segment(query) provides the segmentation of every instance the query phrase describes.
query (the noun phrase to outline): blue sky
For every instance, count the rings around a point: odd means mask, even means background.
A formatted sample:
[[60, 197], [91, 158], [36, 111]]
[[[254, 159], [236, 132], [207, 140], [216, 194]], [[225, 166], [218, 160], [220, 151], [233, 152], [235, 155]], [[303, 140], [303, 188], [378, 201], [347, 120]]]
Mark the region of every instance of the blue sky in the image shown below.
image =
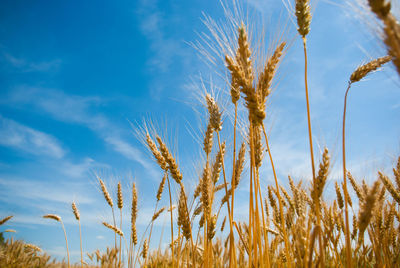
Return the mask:
[[[16, 217], [6, 226], [18, 230], [14, 236], [38, 245], [61, 259], [65, 253], [62, 231], [55, 223], [41, 219], [42, 214], [57, 213], [65, 220], [73, 260], [79, 260], [79, 238], [76, 224], [70, 209], [71, 202], [76, 201], [82, 215], [85, 252], [112, 245], [112, 234], [101, 225], [102, 220], [110, 221], [110, 212], [99, 191], [95, 175], [99, 174], [106, 182], [115, 197], [116, 183], [121, 180], [127, 201], [125, 213], [129, 213], [129, 187], [134, 180], [139, 188], [139, 229], [143, 230], [151, 217], [155, 201], [155, 193], [162, 174], [144, 147], [136, 138], [131, 124], [138, 126], [143, 119], [152, 120], [173, 147], [183, 171], [185, 184], [189, 190], [196, 184], [201, 147], [194, 134], [205, 121], [203, 110], [196, 100], [192, 84], [199, 84], [199, 74], [223, 88], [214, 70], [209, 68], [189, 44], [200, 39], [197, 33], [208, 32], [201, 20], [204, 12], [217, 20], [224, 21], [223, 11], [218, 1], [4, 1], [0, 13], [0, 217], [11, 214]], [[375, 37], [344, 3], [335, 4], [321, 0], [314, 6], [314, 15], [308, 40], [309, 52], [309, 79], [314, 137], [317, 154], [324, 145], [330, 149], [334, 166], [331, 174], [332, 180], [340, 179], [341, 158], [340, 131], [343, 98], [349, 75], [358, 65], [376, 57], [384, 55], [385, 51]], [[283, 185], [289, 173], [296, 179], [308, 179], [310, 175], [304, 96], [302, 47], [294, 25], [287, 17], [287, 12], [280, 1], [247, 0], [241, 2], [267, 31], [267, 41], [277, 36], [274, 32], [287, 26], [285, 38], [291, 44], [279, 71], [269, 105], [267, 124], [271, 138], [271, 148]], [[388, 171], [400, 152], [400, 98], [399, 81], [391, 65], [353, 86], [349, 99], [347, 143], [349, 169], [359, 178], [374, 179], [377, 169]], [[243, 204], [238, 206], [238, 217], [243, 216], [239, 210], [246, 207], [246, 181], [238, 192]], [[269, 168], [266, 164], [262, 171], [264, 186], [272, 181]], [[220, 93], [220, 102], [230, 108], [225, 93]], [[164, 219], [157, 224], [155, 234], [160, 234]], [[332, 183], [328, 183], [327, 196], [334, 192]], [[227, 130], [224, 137], [231, 138]], [[230, 125], [228, 116], [225, 124]]]

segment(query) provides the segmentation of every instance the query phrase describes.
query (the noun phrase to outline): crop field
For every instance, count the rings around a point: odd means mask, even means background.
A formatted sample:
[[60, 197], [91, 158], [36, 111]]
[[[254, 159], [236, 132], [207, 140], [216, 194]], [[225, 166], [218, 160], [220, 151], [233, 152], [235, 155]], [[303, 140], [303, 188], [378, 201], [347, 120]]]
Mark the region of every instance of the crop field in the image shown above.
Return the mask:
[[[208, 32], [199, 35], [199, 41], [190, 44], [200, 56], [215, 72], [223, 86], [200, 79], [196, 98], [201, 108], [199, 130], [191, 130], [192, 137], [197, 141], [200, 154], [192, 153], [193, 163], [199, 163], [196, 176], [187, 175], [183, 162], [179, 161], [177, 148], [184, 148], [186, 139], [177, 138], [173, 143], [168, 135], [170, 129], [161, 129], [155, 119], [132, 123], [132, 137], [140, 142], [146, 159], [157, 167], [158, 176], [153, 195], [142, 192], [136, 181], [121, 178], [111, 181], [100, 172], [94, 172], [94, 182], [103, 201], [104, 217], [98, 219], [98, 225], [111, 236], [112, 242], [94, 251], [85, 250], [85, 213], [80, 210], [80, 199], [71, 197], [69, 208], [73, 221], [68, 223], [69, 229], [65, 228], [64, 213], [43, 214], [41, 219], [54, 226], [64, 235], [65, 241], [55, 241], [65, 249], [63, 260], [55, 258], [38, 246], [13, 237], [19, 226], [12, 223], [19, 217], [13, 214], [0, 216], [0, 267], [7, 267], [400, 267], [400, 156], [395, 156], [390, 172], [376, 169], [373, 182], [352, 174], [352, 164], [346, 162], [346, 148], [352, 145], [346, 141], [346, 134], [351, 123], [347, 117], [352, 108], [349, 99], [363, 94], [362, 89], [378, 71], [383, 73], [390, 69], [400, 78], [400, 27], [394, 1], [380, 0], [357, 1], [358, 12], [373, 22], [385, 54], [364, 62], [356, 62], [346, 84], [337, 89], [343, 97], [340, 108], [338, 143], [333, 149], [317, 144], [313, 127], [314, 115], [310, 101], [313, 97], [308, 71], [312, 49], [307, 38], [313, 31], [313, 16], [319, 12], [309, 0], [285, 0], [281, 3], [289, 13], [288, 26], [282, 27], [271, 42], [253, 17], [237, 2], [222, 3], [225, 14], [225, 24], [205, 14], [203, 22]], [[285, 177], [276, 172], [280, 164], [274, 157], [281, 148], [270, 142], [270, 97], [286, 77], [280, 73], [282, 63], [288, 60], [295, 41], [302, 45], [301, 69], [290, 70], [300, 78], [295, 87], [302, 92], [304, 108], [300, 115], [308, 132], [297, 135], [297, 139], [306, 141], [308, 150], [306, 162], [310, 171], [306, 178], [296, 178], [288, 172]], [[156, 205], [151, 208], [151, 218], [141, 229], [136, 225], [141, 216], [141, 205], [150, 199]], [[79, 252], [75, 252], [75, 262], [71, 256], [70, 232], [79, 233]], [[294, 26], [297, 32], [292, 40], [283, 28]], [[338, 180], [331, 180], [333, 160], [339, 170], [334, 174]], [[267, 184], [265, 178], [265, 166], [271, 179]], [[162, 219], [164, 223], [161, 235], [159, 231]], [[237, 216], [237, 206], [244, 210]], [[352, 92], [357, 85], [357, 94]]]

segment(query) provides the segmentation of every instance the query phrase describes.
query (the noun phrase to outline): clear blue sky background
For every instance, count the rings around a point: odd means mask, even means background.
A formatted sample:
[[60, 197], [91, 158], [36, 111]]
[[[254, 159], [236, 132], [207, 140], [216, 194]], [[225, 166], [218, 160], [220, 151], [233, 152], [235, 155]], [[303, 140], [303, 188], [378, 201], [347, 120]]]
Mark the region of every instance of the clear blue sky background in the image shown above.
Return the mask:
[[[130, 122], [135, 125], [144, 118], [152, 119], [168, 137], [177, 154], [187, 188], [191, 189], [197, 181], [197, 168], [201, 147], [191, 133], [198, 128], [196, 109], [202, 108], [196, 102], [191, 84], [200, 82], [197, 78], [200, 73], [207, 78], [216, 74], [202, 62], [195, 49], [187, 44], [199, 39], [196, 32], [208, 32], [201, 20], [203, 12], [218, 20], [223, 18], [223, 10], [217, 1], [124, 1], [3, 1], [0, 13], [0, 218], [11, 214], [15, 216], [4, 228], [12, 228], [18, 231], [13, 236], [38, 245], [58, 258], [66, 256], [62, 231], [57, 224], [41, 218], [46, 213], [56, 213], [64, 219], [74, 262], [79, 259], [79, 233], [70, 208], [71, 201], [76, 201], [81, 212], [85, 253], [113, 245], [113, 235], [101, 225], [101, 220], [111, 221], [109, 209], [103, 199], [94, 174], [99, 174], [106, 182], [115, 198], [116, 183], [121, 180], [126, 198], [126, 228], [129, 217], [130, 187], [134, 180], [139, 188], [139, 231], [143, 231], [150, 219], [155, 202], [155, 193], [162, 174], [144, 147], [136, 138]], [[383, 56], [385, 51], [364, 24], [356, 20], [353, 12], [342, 2], [334, 4], [321, 0], [314, 7], [314, 15], [308, 40], [309, 48], [309, 75], [314, 137], [318, 156], [322, 146], [328, 146], [332, 154], [333, 169], [331, 175], [332, 181], [340, 178], [341, 159], [340, 130], [343, 98], [349, 75], [360, 64], [374, 57]], [[286, 175], [291, 174], [296, 180], [310, 178], [304, 95], [302, 47], [294, 25], [287, 17], [287, 12], [280, 1], [247, 0], [242, 3], [251, 13], [264, 18], [263, 25], [270, 39], [277, 35], [271, 30], [280, 29], [287, 23], [286, 39], [291, 45], [281, 66], [270, 102], [267, 123], [271, 138], [272, 150], [281, 180], [286, 184]], [[389, 171], [400, 151], [400, 96], [399, 79], [390, 65], [382, 71], [371, 75], [364, 81], [355, 85], [350, 93], [348, 123], [348, 167], [359, 178], [374, 179], [377, 169]], [[246, 216], [246, 180], [239, 189], [238, 217]], [[161, 218], [156, 227], [153, 247], [157, 247], [160, 233], [165, 219]], [[262, 171], [264, 186], [272, 181], [269, 168], [266, 164]], [[327, 196], [333, 193], [333, 183], [329, 182], [326, 191]], [[163, 235], [168, 238], [168, 229]]]

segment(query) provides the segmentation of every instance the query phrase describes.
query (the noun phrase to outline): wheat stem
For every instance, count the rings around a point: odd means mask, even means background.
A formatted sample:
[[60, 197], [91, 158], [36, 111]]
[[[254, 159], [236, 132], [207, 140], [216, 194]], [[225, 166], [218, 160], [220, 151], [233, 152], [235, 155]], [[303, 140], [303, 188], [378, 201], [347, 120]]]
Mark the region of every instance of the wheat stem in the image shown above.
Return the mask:
[[278, 181], [274, 163], [269, 145], [268, 139], [265, 128], [264, 123], [262, 125], [264, 137], [266, 142], [267, 150], [271, 164], [272, 169], [276, 186], [277, 195], [278, 199], [279, 207], [281, 218], [283, 229], [282, 227], [285, 245], [285, 249], [288, 260], [289, 267], [293, 267], [292, 266], [290, 251], [290, 247], [286, 231], [285, 224], [285, 219], [283, 216], [283, 210], [280, 193]]
[[[343, 184], [344, 192], [346, 193], [348, 192], [347, 187], [347, 181], [346, 176], [347, 178], [346, 172], [347, 174], [346, 165], [345, 143], [345, 121], [346, 117], [347, 101], [348, 93], [351, 87], [351, 82], [349, 82], [345, 95], [344, 102], [343, 118], [342, 133], [342, 147], [343, 169]], [[350, 237], [349, 225], [348, 206], [348, 195], [344, 194], [345, 204], [345, 227], [346, 251], [347, 267], [350, 268], [352, 267], [351, 246]]]

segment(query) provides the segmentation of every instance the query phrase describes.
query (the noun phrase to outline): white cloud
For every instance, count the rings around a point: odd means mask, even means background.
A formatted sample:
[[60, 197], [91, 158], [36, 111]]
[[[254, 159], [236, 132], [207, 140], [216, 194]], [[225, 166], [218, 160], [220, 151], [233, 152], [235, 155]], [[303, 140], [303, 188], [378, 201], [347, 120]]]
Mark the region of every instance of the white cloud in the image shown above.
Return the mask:
[[84, 162], [74, 163], [66, 161], [60, 164], [59, 169], [62, 173], [71, 177], [78, 178], [82, 178], [86, 176], [87, 176], [88, 172], [97, 167], [109, 167], [106, 165], [97, 163], [91, 158], [86, 157], [83, 161]]
[[113, 146], [114, 150], [120, 153], [128, 159], [135, 161], [141, 164], [147, 171], [151, 173], [152, 177], [157, 177], [158, 179], [158, 173], [154, 170], [153, 166], [149, 163], [147, 156], [142, 153], [142, 152], [125, 141], [117, 137], [108, 137], [104, 140], [107, 142], [111, 145]]
[[55, 138], [47, 134], [23, 125], [13, 120], [5, 118], [0, 115], [0, 143], [1, 145], [13, 148], [37, 155], [43, 155], [55, 158], [62, 158], [65, 154], [64, 150], [59, 143]]
[[4, 175], [0, 175], [1, 196], [1, 200], [5, 202], [17, 202], [14, 200], [21, 200], [24, 205], [27, 199], [34, 201], [40, 201], [52, 203], [54, 202], [61, 203], [69, 203], [78, 199], [80, 204], [91, 204], [95, 201], [85, 193], [78, 190], [84, 187], [73, 183], [63, 183], [59, 181], [57, 184], [50, 182], [43, 182], [35, 180], [15, 178]]
[[150, 42], [150, 48], [153, 54], [148, 60], [147, 63], [151, 70], [156, 70], [161, 72], [165, 72], [169, 70], [169, 66], [173, 63], [174, 58], [182, 56], [184, 49], [181, 43], [174, 38], [166, 36], [162, 26], [168, 24], [168, 16], [157, 9], [157, 1], [142, 1], [141, 5], [138, 10], [138, 14], [141, 22], [140, 29], [143, 34]]
[[[136, 161], [146, 168], [152, 167], [149, 162], [138, 149], [124, 141], [119, 137], [120, 129], [109, 121], [106, 117], [99, 113], [96, 113], [90, 110], [103, 101], [97, 97], [86, 97], [74, 95], [68, 95], [61, 91], [32, 87], [21, 86], [15, 89], [11, 94], [7, 100], [8, 103], [13, 103], [29, 105], [33, 105], [49, 114], [57, 120], [84, 125], [95, 132], [107, 143], [111, 145], [114, 150], [129, 159]], [[85, 168], [90, 165], [91, 160], [87, 159], [82, 166], [71, 166], [69, 173], [79, 173], [80, 169]]]
[[18, 58], [8, 53], [3, 53], [3, 55], [6, 61], [13, 67], [18, 69], [23, 72], [44, 72], [58, 70], [58, 69], [61, 64], [61, 60], [59, 59], [52, 60], [48, 61], [36, 62], [32, 62], [26, 59], [20, 58]]
[[107, 120], [104, 116], [91, 113], [90, 110], [91, 106], [97, 105], [102, 101], [97, 97], [86, 97], [74, 95], [68, 95], [59, 90], [25, 86], [19, 86], [13, 90], [9, 97], [8, 101], [15, 103], [32, 105], [46, 112], [56, 119], [65, 122], [83, 124], [94, 130], [102, 129], [109, 124]]

